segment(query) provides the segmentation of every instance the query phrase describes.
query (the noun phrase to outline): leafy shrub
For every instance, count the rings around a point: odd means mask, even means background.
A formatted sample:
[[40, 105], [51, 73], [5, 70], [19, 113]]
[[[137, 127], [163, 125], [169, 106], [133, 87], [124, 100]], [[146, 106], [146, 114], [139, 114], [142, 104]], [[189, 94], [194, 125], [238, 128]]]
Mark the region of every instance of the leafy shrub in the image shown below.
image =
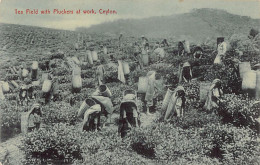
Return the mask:
[[65, 76], [59, 76], [58, 79], [58, 83], [61, 84], [67, 83], [71, 83], [72, 79], [72, 76], [67, 75]]
[[191, 58], [188, 56], [180, 56], [174, 55], [172, 56], [168, 56], [164, 59], [165, 63], [167, 63], [172, 64], [175, 68], [179, 66], [180, 63], [181, 65], [181, 63], [190, 61]]
[[83, 79], [82, 82], [82, 88], [95, 88], [95, 84], [98, 82], [94, 79], [92, 78], [86, 78], [88, 79]]
[[63, 102], [57, 103], [56, 102], [50, 105], [51, 106], [46, 106], [42, 108], [43, 114], [43, 122], [48, 125], [52, 125], [56, 123], [65, 123], [69, 125], [75, 125], [78, 119], [77, 116], [77, 109], [73, 108], [75, 107], [69, 107], [71, 106], [67, 103]]
[[138, 155], [130, 149], [128, 147], [129, 144], [127, 140], [123, 141], [114, 131], [110, 130], [103, 130], [105, 131], [97, 132], [87, 132], [83, 133], [82, 143], [81, 148], [84, 161], [78, 161], [74, 164], [95, 164], [99, 165], [104, 164], [145, 164], [144, 159], [140, 156]]
[[222, 102], [218, 110], [218, 114], [222, 117], [224, 122], [227, 123], [231, 123], [239, 127], [243, 126], [247, 126], [256, 131], [259, 132], [259, 125], [256, 121], [255, 119], [259, 117], [259, 111], [260, 113], [259, 107], [259, 103], [253, 106], [254, 102], [254, 100], [249, 100], [249, 98], [246, 98], [241, 95], [225, 94]]
[[108, 64], [104, 66], [106, 72], [105, 75], [105, 82], [108, 83], [112, 82], [116, 82], [119, 80], [117, 79], [118, 75], [117, 64], [112, 63], [108, 63]]
[[83, 79], [88, 78], [94, 78], [95, 76], [95, 69], [89, 69], [87, 70], [82, 70], [81, 72], [81, 76]]
[[184, 87], [186, 95], [186, 101], [189, 103], [193, 103], [191, 104], [198, 102], [200, 98], [199, 94], [200, 92], [200, 85], [198, 81], [193, 81], [189, 83], [183, 83], [179, 85], [182, 85]]
[[252, 164], [258, 162], [255, 160], [260, 158], [259, 152], [259, 144], [256, 134], [252, 131], [248, 129], [244, 128], [238, 128], [231, 125], [209, 124], [201, 130], [201, 136], [206, 144], [211, 144], [206, 146], [210, 148], [208, 148], [208, 155], [211, 157], [215, 157], [219, 159], [227, 164]]
[[115, 83], [111, 83], [107, 84], [107, 85], [110, 90], [112, 94], [111, 100], [112, 100], [114, 107], [115, 110], [119, 112], [119, 108], [121, 101], [123, 97], [123, 92], [126, 90], [131, 89], [135, 90], [137, 88], [134, 86], [129, 86], [125, 84], [120, 83], [120, 84], [113, 82]]
[[239, 57], [239, 60], [243, 62], [245, 61], [246, 63], [247, 61], [251, 63], [251, 67], [252, 66], [256, 64], [260, 63], [260, 61], [259, 57], [260, 53], [259, 52], [251, 51], [248, 51], [244, 52], [243, 56]]
[[234, 93], [238, 94], [241, 93], [241, 79], [237, 76], [236, 76], [234, 68], [229, 67], [227, 66], [217, 65], [213, 65], [208, 67], [208, 69], [204, 71], [204, 78], [202, 78], [206, 81], [210, 81], [211, 82], [215, 79], [217, 78], [221, 80], [222, 81], [223, 91], [225, 93]]
[[70, 72], [69, 68], [64, 67], [60, 67], [58, 68], [52, 69], [52, 72], [54, 76], [67, 76], [71, 74], [71, 70]]
[[16, 106], [16, 105], [9, 101], [5, 101], [0, 103], [1, 115], [1, 139], [4, 140], [11, 137], [12, 136], [16, 134], [20, 133], [21, 124], [21, 118], [20, 111], [22, 110], [21, 107], [19, 111]]
[[26, 156], [26, 160], [25, 164], [42, 164], [49, 160], [53, 161], [58, 160], [63, 161], [63, 160], [71, 162], [75, 159], [81, 159], [81, 152], [80, 148], [81, 146], [80, 142], [81, 135], [73, 126], [69, 126], [65, 124], [60, 123], [53, 126], [39, 129], [39, 130], [26, 135], [23, 141], [21, 148], [23, 152], [24, 152]]
[[158, 161], [166, 161], [166, 163], [173, 162], [179, 158], [186, 159], [190, 159], [190, 156], [195, 155], [203, 155], [206, 151], [204, 147], [197, 131], [191, 130], [184, 130], [180, 128], [176, 127], [171, 124], [158, 123], [157, 125], [153, 125], [143, 129], [136, 129], [132, 131], [129, 135], [129, 139], [131, 142], [133, 150], [142, 155], [152, 159], [156, 159]]
[[184, 129], [197, 128], [201, 128], [208, 124], [208, 123], [212, 123], [216, 124], [220, 122], [222, 120], [216, 114], [212, 113], [210, 114], [206, 112], [200, 111], [197, 109], [190, 109], [186, 111], [188, 112], [184, 112], [184, 116], [183, 117], [179, 119], [176, 117], [171, 120], [171, 123], [176, 126]]

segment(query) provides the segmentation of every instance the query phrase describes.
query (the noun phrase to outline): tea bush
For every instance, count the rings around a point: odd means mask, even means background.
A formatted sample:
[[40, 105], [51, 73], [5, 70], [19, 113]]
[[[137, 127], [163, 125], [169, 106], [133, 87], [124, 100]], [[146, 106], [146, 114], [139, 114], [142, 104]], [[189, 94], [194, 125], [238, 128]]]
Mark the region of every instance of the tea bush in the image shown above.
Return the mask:
[[26, 135], [21, 146], [21, 150], [25, 153], [26, 157], [26, 162], [23, 164], [42, 164], [49, 160], [53, 161], [58, 160], [62, 161], [63, 160], [69, 161], [71, 162], [75, 159], [81, 159], [81, 147], [80, 140], [81, 136], [79, 132], [73, 126], [69, 126], [65, 124], [59, 123], [49, 127], [39, 129], [39, 130]]
[[213, 65], [203, 72], [204, 78], [203, 76], [204, 81], [208, 81], [212, 82], [213, 80], [218, 78], [219, 79], [222, 81], [223, 91], [225, 93], [234, 93], [238, 94], [241, 93], [241, 80], [235, 73], [235, 72], [234, 68], [231, 68], [227, 66], [221, 65]]
[[191, 108], [193, 109], [188, 109], [188, 110], [184, 112], [184, 116], [182, 118], [178, 119], [177, 116], [175, 117], [170, 121], [174, 126], [179, 127], [184, 129], [197, 128], [201, 128], [208, 124], [208, 123], [212, 123], [216, 124], [220, 122], [221, 120], [221, 118], [217, 115], [213, 113], [209, 113], [201, 111], [202, 110], [195, 109]]
[[259, 141], [257, 141], [257, 136], [254, 132], [249, 129], [243, 128], [238, 128], [231, 125], [209, 124], [201, 130], [200, 136], [205, 140], [205, 143], [212, 144], [207, 146], [208, 152], [207, 154], [211, 157], [215, 157], [221, 160], [225, 164], [253, 164], [260, 160], [259, 147]]
[[131, 150], [128, 146], [130, 145], [128, 140], [122, 140], [114, 131], [110, 130], [104, 130], [100, 132], [87, 132], [83, 133], [83, 137], [81, 140], [81, 147], [83, 159], [83, 161], [76, 161], [75, 164], [95, 164], [99, 165], [106, 164], [140, 164], [145, 164], [145, 160], [140, 156]]
[[1, 115], [1, 137], [0, 137], [3, 141], [11, 136], [12, 136], [21, 132], [21, 115], [20, 113], [23, 109], [21, 107], [17, 108], [15, 104], [9, 101], [5, 101], [7, 102], [2, 102], [0, 103]]
[[259, 124], [255, 119], [259, 117], [259, 111], [260, 113], [259, 107], [259, 103], [255, 105], [254, 104], [255, 101], [245, 97], [243, 95], [239, 95], [225, 94], [223, 100], [218, 110], [218, 114], [222, 117], [224, 122], [227, 123], [231, 123], [239, 127], [249, 127], [254, 130], [258, 132], [259, 132]]
[[54, 102], [56, 103], [51, 103], [51, 105], [49, 106], [45, 106], [42, 108], [43, 114], [43, 122], [48, 125], [52, 125], [56, 123], [65, 123], [71, 125], [75, 125], [78, 119], [77, 116], [77, 109], [73, 108], [75, 107], [69, 107], [71, 106], [67, 103], [63, 102], [58, 103]]
[[208, 153], [207, 147], [211, 144], [203, 144], [203, 139], [201, 139], [198, 131], [192, 129], [186, 130], [176, 127], [171, 124], [157, 123], [157, 125], [152, 125], [142, 129], [136, 129], [129, 133], [127, 141], [130, 141], [132, 149], [139, 154], [144, 156], [160, 164], [175, 164], [175, 161], [180, 162], [199, 162], [199, 158], [202, 164], [206, 162], [219, 162], [216, 160], [214, 160], [206, 155], [207, 151]]

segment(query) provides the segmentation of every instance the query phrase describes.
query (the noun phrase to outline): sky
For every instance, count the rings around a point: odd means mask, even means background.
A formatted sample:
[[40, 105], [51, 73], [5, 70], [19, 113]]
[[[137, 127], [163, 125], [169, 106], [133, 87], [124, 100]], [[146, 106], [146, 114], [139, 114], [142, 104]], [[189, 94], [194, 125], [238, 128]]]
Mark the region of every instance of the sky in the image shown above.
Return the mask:
[[[134, 18], [140, 19], [155, 16], [164, 16], [189, 12], [193, 9], [206, 8], [213, 8], [222, 9], [234, 14], [247, 16], [260, 19], [260, 0], [0, 0], [0, 22], [7, 23], [29, 25], [53, 28], [60, 29], [73, 30], [77, 27], [89, 27], [93, 25], [105, 22], [112, 21], [119, 19]], [[54, 9], [63, 10], [73, 10], [73, 14], [54, 14], [52, 13]], [[107, 15], [103, 14], [99, 14], [99, 9], [106, 10], [108, 9], [117, 11], [117, 14], [111, 14]], [[39, 14], [26, 14], [26, 9], [38, 9]], [[82, 14], [83, 10], [93, 10], [98, 14]], [[40, 11], [48, 9], [52, 12], [47, 15], [40, 14]], [[16, 14], [15, 9], [23, 12], [23, 14]], [[81, 14], [76, 14], [76, 10], [81, 9]]]

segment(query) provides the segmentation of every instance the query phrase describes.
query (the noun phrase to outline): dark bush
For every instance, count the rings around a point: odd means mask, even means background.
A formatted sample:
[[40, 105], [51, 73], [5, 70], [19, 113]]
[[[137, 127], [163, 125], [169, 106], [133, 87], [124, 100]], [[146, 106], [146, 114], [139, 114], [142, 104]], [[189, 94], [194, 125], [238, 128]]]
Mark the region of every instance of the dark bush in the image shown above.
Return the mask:
[[5, 102], [1, 102], [0, 106], [1, 112], [1, 133], [1, 137], [0, 137], [2, 140], [3, 141], [21, 132], [21, 114], [20, 114], [24, 109], [21, 107], [18, 108], [13, 102], [7, 101]]
[[253, 164], [259, 161], [260, 156], [258, 150], [259, 152], [259, 141], [257, 141], [257, 135], [252, 131], [248, 129], [244, 128], [238, 128], [231, 125], [208, 124], [207, 126], [202, 129], [200, 134], [203, 139], [205, 144], [211, 144], [206, 146], [208, 151], [207, 155], [220, 159], [224, 164], [242, 164], [246, 163]]
[[69, 126], [65, 124], [60, 123], [50, 127], [42, 128], [37, 131], [27, 134], [23, 141], [21, 148], [23, 152], [24, 152], [26, 156], [26, 160], [25, 164], [30, 164], [34, 163], [43, 164], [50, 160], [53, 161], [57, 161], [72, 162], [77, 159], [82, 159], [81, 152], [81, 146], [80, 141], [81, 135], [73, 126]]
[[259, 116], [260, 111], [259, 108], [259, 103], [254, 105], [255, 101], [240, 95], [226, 94], [228, 95], [224, 95], [223, 101], [220, 105], [219, 109], [217, 110], [219, 115], [223, 118], [223, 122], [227, 123], [231, 123], [238, 127], [249, 127], [259, 133], [259, 125], [257, 121], [256, 120]]
[[57, 103], [55, 102], [49, 106], [45, 106], [42, 108], [43, 114], [43, 122], [48, 125], [52, 125], [56, 123], [65, 123], [69, 125], [75, 125], [78, 119], [77, 116], [77, 109], [73, 108], [75, 107], [69, 107], [71, 106], [67, 103], [63, 102]]

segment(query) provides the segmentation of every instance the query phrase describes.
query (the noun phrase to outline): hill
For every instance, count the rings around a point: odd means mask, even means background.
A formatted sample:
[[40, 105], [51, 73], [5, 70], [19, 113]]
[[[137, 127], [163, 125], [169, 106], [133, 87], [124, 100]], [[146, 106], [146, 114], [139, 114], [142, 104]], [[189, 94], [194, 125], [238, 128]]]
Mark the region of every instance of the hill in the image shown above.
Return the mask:
[[82, 27], [76, 28], [76, 31], [82, 31], [92, 33], [97, 33], [114, 34], [118, 35], [121, 31], [124, 34], [132, 36], [139, 36], [143, 34], [151, 38], [162, 38], [166, 37], [181, 38], [185, 37], [192, 38], [196, 40], [206, 39], [206, 38], [210, 37], [225, 36], [229, 36], [235, 33], [239, 33], [248, 34], [251, 27], [256, 28], [260, 26], [260, 19], [253, 19], [249, 17], [231, 14], [223, 10], [211, 9], [195, 9], [189, 13], [167, 16], [153, 17], [142, 19], [123, 19], [112, 22], [108, 22], [96, 25], [91, 26], [90, 28], [86, 28]]

